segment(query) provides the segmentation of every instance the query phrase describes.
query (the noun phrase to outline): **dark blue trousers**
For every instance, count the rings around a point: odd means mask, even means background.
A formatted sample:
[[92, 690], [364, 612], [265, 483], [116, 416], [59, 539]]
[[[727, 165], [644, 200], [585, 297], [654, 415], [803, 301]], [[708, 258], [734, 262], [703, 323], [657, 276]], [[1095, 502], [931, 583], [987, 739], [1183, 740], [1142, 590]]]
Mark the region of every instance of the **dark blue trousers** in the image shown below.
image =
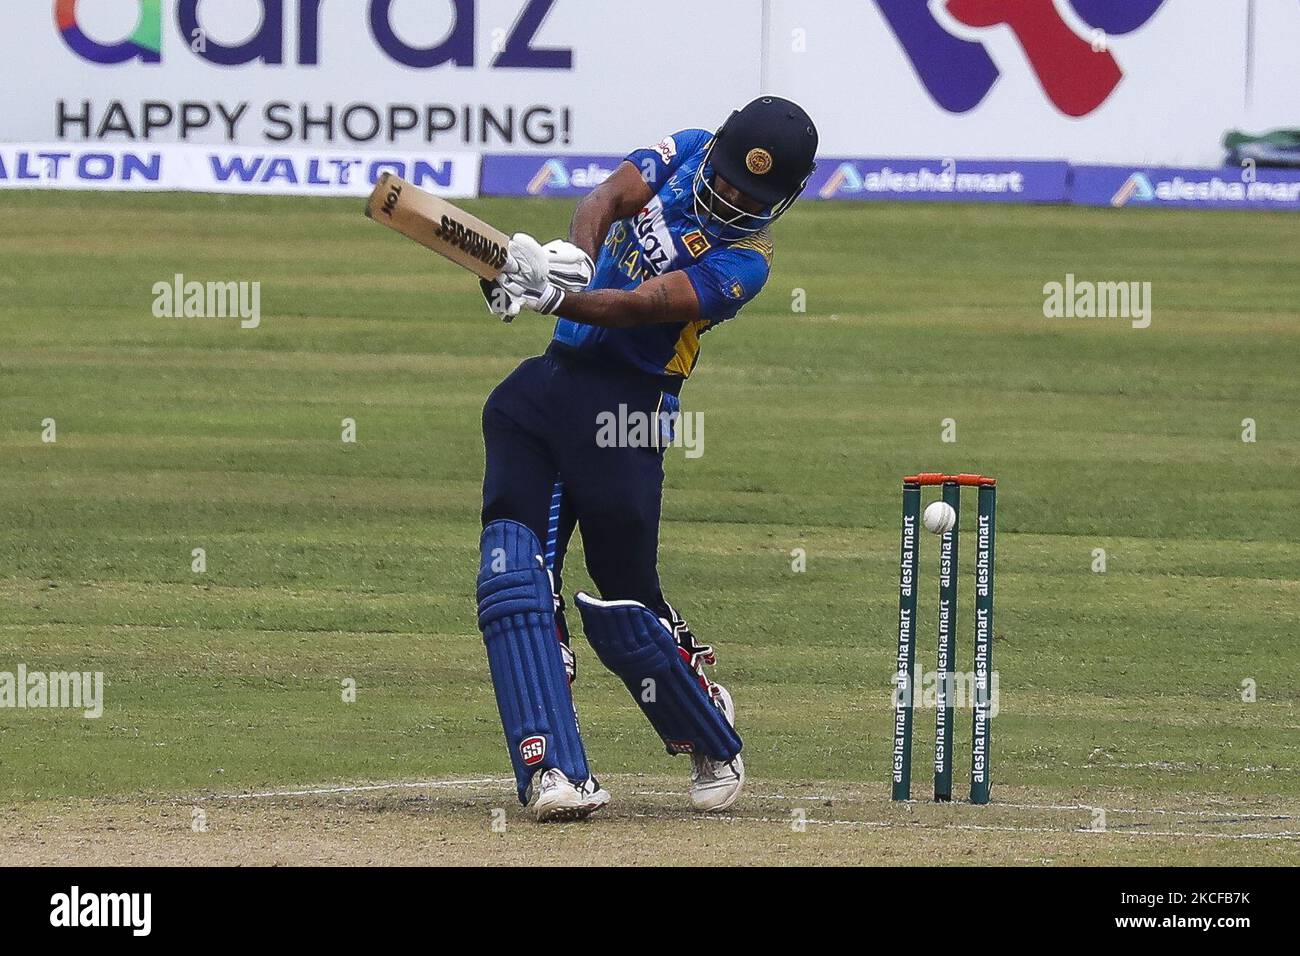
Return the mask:
[[[638, 447], [602, 447], [599, 440], [601, 417], [640, 412], [654, 420], [667, 408], [676, 409], [677, 380], [591, 359], [555, 343], [546, 354], [526, 360], [490, 394], [482, 414], [486, 459], [482, 515], [484, 525], [499, 518], [517, 521], [532, 529], [542, 544], [559, 595], [565, 553], [576, 524], [581, 533], [587, 569], [603, 600], [637, 600], [662, 616], [667, 614], [657, 572], [658, 531], [662, 494], [664, 434]], [[565, 624], [558, 620], [562, 635], [567, 639]]]

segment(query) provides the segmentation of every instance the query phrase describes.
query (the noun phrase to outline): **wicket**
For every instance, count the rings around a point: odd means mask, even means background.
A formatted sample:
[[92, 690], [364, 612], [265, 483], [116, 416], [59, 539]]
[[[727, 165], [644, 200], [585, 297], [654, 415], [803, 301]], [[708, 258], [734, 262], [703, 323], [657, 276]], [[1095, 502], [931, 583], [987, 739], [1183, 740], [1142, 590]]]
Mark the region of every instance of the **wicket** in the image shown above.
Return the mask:
[[[922, 487], [942, 486], [942, 499], [959, 515], [961, 487], [978, 488], [978, 513], [975, 578], [974, 687], [970, 803], [987, 804], [990, 798], [990, 697], [992, 658], [996, 479], [972, 474], [923, 473], [903, 478], [899, 626], [894, 698], [894, 736], [892, 756], [892, 800], [910, 800], [913, 697], [915, 690], [916, 622]], [[940, 553], [934, 800], [952, 800], [952, 775], [958, 579], [958, 527], [956, 522], [951, 530], [941, 536]]]

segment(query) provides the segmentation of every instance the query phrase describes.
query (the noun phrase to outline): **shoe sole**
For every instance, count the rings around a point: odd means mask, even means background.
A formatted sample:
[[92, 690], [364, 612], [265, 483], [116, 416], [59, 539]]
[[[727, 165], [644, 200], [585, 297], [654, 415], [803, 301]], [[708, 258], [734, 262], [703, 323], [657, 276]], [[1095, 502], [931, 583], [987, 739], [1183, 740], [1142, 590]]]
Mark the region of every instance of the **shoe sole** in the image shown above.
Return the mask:
[[729, 809], [733, 806], [738, 799], [743, 789], [743, 781], [742, 785], [735, 790], [724, 802], [716, 806], [708, 807], [692, 806], [696, 813], [719, 813]]
[[726, 810], [735, 804], [744, 789], [745, 775], [743, 763], [738, 756], [736, 759], [740, 766], [739, 781], [735, 789], [723, 803], [712, 807], [701, 807], [693, 804], [694, 811], [702, 813], [718, 813]]
[[607, 805], [608, 801], [571, 806], [559, 806], [549, 807], [541, 811], [535, 811], [537, 822], [543, 823], [560, 822], [569, 822], [584, 819]]

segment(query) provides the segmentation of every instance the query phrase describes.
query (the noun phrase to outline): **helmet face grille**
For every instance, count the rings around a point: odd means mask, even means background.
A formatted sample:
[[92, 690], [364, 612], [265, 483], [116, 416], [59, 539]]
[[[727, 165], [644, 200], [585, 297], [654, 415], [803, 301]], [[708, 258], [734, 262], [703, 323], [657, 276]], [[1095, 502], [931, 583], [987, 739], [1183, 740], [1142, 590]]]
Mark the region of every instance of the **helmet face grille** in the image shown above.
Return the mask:
[[[718, 130], [695, 177], [693, 188], [697, 218], [742, 234], [756, 232], [780, 216], [802, 193], [814, 169], [818, 136], [812, 121], [797, 104], [779, 97], [764, 96], [733, 112]], [[751, 213], [738, 208], [717, 193], [713, 181], [718, 175], [746, 195], [765, 205], [765, 212]]]
[[758, 232], [775, 219], [770, 208], [756, 213], [749, 212], [736, 206], [720, 194], [714, 187], [714, 174], [709, 159], [713, 145], [697, 169], [692, 181], [693, 209], [694, 216], [701, 228], [723, 241], [729, 238], [738, 238]]
[[713, 184], [714, 173], [710, 159], [714, 148], [712, 143], [705, 157], [697, 169], [692, 180], [693, 216], [701, 228], [723, 242], [757, 233], [780, 217], [795, 201], [803, 191], [812, 172], [812, 168], [793, 192], [759, 212], [752, 213], [737, 207], [718, 193]]

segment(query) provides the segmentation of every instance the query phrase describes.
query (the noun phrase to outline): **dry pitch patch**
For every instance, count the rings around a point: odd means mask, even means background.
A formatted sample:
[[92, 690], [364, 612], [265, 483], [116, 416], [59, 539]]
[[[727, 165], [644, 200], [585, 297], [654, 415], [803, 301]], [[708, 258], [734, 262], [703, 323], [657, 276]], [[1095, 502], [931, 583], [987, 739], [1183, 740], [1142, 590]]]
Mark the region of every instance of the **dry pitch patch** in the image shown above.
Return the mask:
[[842, 784], [781, 785], [756, 780], [731, 814], [704, 817], [689, 811], [681, 779], [616, 775], [605, 780], [615, 795], [615, 804], [588, 822], [539, 826], [518, 807], [506, 779], [419, 781], [179, 798], [131, 798], [31, 804], [0, 811], [0, 864], [69, 865], [475, 865], [479, 864], [648, 865], [820, 864], [1293, 865], [1300, 864], [1300, 799], [1252, 800], [1225, 796], [1153, 797], [1129, 791], [1067, 792], [1001, 786], [992, 805], [890, 804], [886, 787], [846, 787]]

